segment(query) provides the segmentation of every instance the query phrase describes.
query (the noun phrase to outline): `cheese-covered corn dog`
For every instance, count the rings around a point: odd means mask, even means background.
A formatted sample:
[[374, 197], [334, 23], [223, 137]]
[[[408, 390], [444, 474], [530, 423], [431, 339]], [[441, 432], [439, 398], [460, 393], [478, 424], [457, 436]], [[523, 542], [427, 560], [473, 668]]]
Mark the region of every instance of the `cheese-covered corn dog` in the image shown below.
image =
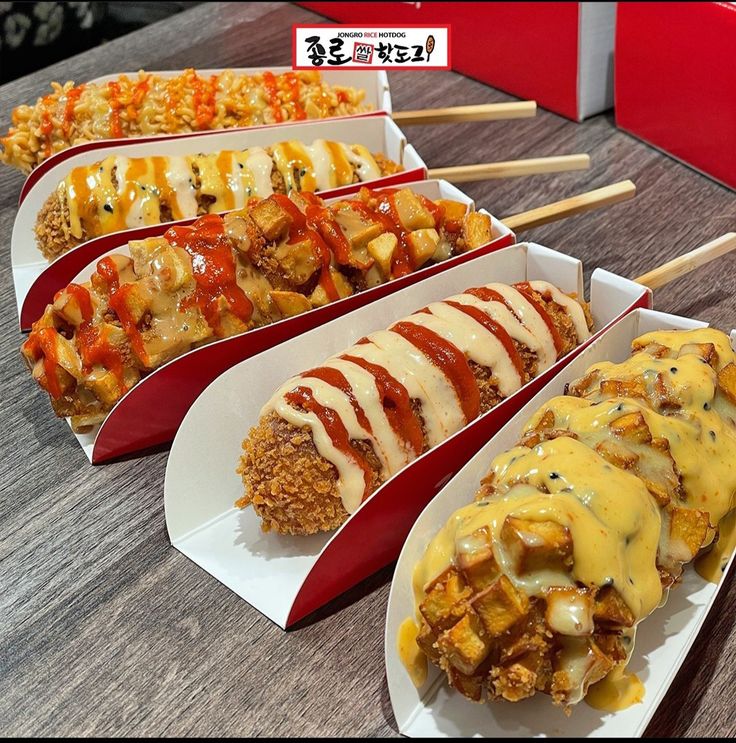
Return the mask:
[[638, 623], [655, 611], [688, 562], [712, 542], [722, 519], [733, 508], [736, 489], [736, 357], [724, 333], [711, 329], [649, 333], [633, 341], [633, 356], [623, 363], [598, 363], [568, 389], [569, 395], [551, 399], [531, 418], [517, 447], [495, 457], [473, 503], [456, 511], [430, 544], [413, 575], [419, 625], [416, 641], [423, 655], [446, 672], [450, 685], [475, 701], [498, 698], [516, 702], [542, 691], [566, 708], [591, 695], [591, 702], [611, 709], [638, 700], [642, 690], [635, 677], [624, 675]]

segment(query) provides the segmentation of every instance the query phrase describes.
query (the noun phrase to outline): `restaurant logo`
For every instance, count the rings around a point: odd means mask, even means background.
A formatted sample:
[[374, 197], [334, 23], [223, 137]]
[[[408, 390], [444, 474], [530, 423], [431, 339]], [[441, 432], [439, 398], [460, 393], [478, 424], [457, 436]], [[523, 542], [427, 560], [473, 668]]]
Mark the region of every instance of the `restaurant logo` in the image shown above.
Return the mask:
[[432, 69], [450, 69], [450, 27], [417, 25], [396, 27], [392, 26], [357, 27], [332, 24], [294, 25], [292, 32], [292, 64], [295, 69]]

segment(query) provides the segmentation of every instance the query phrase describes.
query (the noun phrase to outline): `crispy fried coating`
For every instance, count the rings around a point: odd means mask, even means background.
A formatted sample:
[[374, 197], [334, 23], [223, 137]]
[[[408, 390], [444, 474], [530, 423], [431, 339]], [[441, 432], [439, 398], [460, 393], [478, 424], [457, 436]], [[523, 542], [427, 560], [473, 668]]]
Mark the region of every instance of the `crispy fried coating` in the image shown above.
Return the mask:
[[47, 260], [52, 261], [63, 253], [79, 244], [79, 241], [70, 234], [68, 229], [69, 219], [69, 210], [55, 190], [46, 200], [37, 217], [35, 232], [38, 246]]

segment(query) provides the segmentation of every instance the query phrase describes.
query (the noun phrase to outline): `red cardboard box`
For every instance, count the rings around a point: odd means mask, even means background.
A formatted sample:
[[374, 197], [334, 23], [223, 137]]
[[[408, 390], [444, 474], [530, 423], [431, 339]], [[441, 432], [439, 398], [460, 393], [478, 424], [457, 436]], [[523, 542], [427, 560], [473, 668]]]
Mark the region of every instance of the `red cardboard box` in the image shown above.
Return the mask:
[[615, 55], [615, 92], [616, 118], [618, 126], [732, 188], [736, 188], [736, 4], [724, 2], [663, 2], [659, 3], [618, 3]]
[[402, 2], [300, 2], [299, 4], [333, 20], [354, 24], [450, 24], [452, 40], [452, 68], [457, 71], [520, 97], [536, 100], [539, 105], [574, 120], [579, 120], [611, 107], [613, 102], [612, 63], [615, 3], [537, 2]]

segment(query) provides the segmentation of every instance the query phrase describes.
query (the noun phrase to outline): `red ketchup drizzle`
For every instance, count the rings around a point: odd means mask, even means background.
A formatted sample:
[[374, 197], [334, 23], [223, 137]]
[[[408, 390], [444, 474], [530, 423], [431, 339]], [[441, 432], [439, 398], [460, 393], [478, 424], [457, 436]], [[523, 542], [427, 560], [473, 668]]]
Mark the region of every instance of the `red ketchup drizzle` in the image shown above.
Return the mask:
[[294, 110], [293, 117], [296, 120], [304, 120], [306, 117], [306, 113], [299, 100], [300, 84], [298, 76], [294, 72], [285, 73], [285, 76], [289, 91], [289, 95], [288, 99], [292, 104]]
[[[420, 420], [413, 410], [410, 397], [406, 388], [382, 366], [370, 362], [360, 357], [347, 354], [339, 357], [361, 367], [374, 377], [377, 389], [382, 401], [383, 408], [391, 426], [398, 436], [417, 457], [423, 452], [424, 438]], [[363, 339], [358, 343], [369, 343], [369, 339]]]
[[518, 374], [521, 382], [523, 383], [525, 376], [523, 362], [513, 340], [504, 328], [492, 318], [480, 309], [471, 305], [466, 305], [450, 300], [445, 300], [444, 303], [468, 315], [474, 319], [488, 331], [498, 338], [504, 347], [510, 358], [514, 367]]
[[564, 348], [564, 342], [552, 318], [545, 308], [534, 296], [535, 292], [528, 282], [520, 282], [513, 285], [521, 293], [534, 308], [546, 324], [551, 334], [558, 357]]
[[138, 82], [135, 86], [131, 101], [127, 107], [127, 112], [129, 119], [134, 120], [138, 119], [139, 110], [143, 101], [143, 99], [149, 88], [150, 77], [146, 77]]
[[322, 424], [336, 449], [352, 460], [363, 471], [364, 485], [363, 502], [370, 494], [370, 489], [373, 479], [373, 471], [365, 458], [351, 446], [348, 432], [336, 412], [319, 404], [314, 398], [310, 390], [304, 387], [298, 387], [284, 395], [285, 400], [291, 405], [314, 414]]
[[[319, 283], [327, 295], [330, 301], [337, 301], [340, 297], [329, 270], [332, 254], [330, 248], [320, 234], [311, 227], [307, 218], [288, 197], [282, 194], [275, 194], [269, 197], [275, 199], [280, 206], [289, 214], [292, 220], [292, 225], [290, 229], [289, 245], [308, 239], [314, 247], [316, 254], [322, 265]], [[309, 205], [308, 210], [313, 207]]]
[[40, 130], [44, 138], [45, 146], [44, 152], [46, 157], [49, 157], [52, 153], [52, 136], [54, 127], [52, 117], [49, 108], [51, 104], [51, 99], [49, 95], [43, 99], [44, 108], [41, 115]]
[[217, 75], [212, 75], [207, 82], [195, 74], [191, 82], [194, 88], [193, 99], [196, 126], [198, 130], [209, 129], [215, 116], [215, 99], [217, 79]]
[[80, 85], [80, 86], [70, 89], [67, 94], [63, 117], [62, 128], [65, 136], [69, 135], [74, 117], [74, 108], [84, 89], [84, 84]]
[[395, 208], [389, 198], [393, 192], [388, 194], [384, 190], [381, 195], [371, 192], [377, 198], [382, 198], [376, 211], [372, 210], [364, 202], [356, 200], [347, 202], [353, 210], [357, 212], [366, 220], [380, 223], [384, 232], [389, 232], [395, 235], [398, 241], [398, 248], [395, 252], [392, 262], [391, 271], [393, 278], [397, 278], [412, 272], [413, 268], [410, 262], [407, 240], [409, 233], [402, 227]]
[[372, 435], [373, 431], [365, 412], [356, 398], [352, 388], [346, 378], [339, 370], [329, 367], [319, 367], [300, 374], [301, 378], [314, 378], [319, 379], [336, 388], [343, 392], [348, 398], [355, 413], [358, 421], [361, 426], [368, 434]]
[[278, 96], [278, 88], [275, 76], [272, 72], [268, 71], [263, 73], [263, 82], [267, 95], [267, 99], [275, 120], [278, 122], [283, 122], [283, 117]]
[[120, 118], [120, 110], [122, 106], [120, 99], [120, 88], [119, 83], [115, 82], [108, 82], [110, 113], [110, 133], [112, 138], [119, 138], [123, 136]]
[[92, 320], [93, 312], [91, 298], [89, 292], [83, 287], [77, 284], [73, 283], [68, 285], [65, 289], [57, 292], [54, 297], [55, 302], [59, 299], [64, 292], [75, 299], [79, 308], [83, 323], [88, 323]]
[[229, 310], [245, 324], [249, 321], [253, 312], [253, 305], [244, 292], [237, 283], [236, 265], [231, 242], [224, 232], [224, 223], [221, 217], [213, 214], [201, 216], [192, 226], [172, 226], [163, 236], [171, 245], [184, 249], [191, 257], [193, 274], [197, 287], [193, 295], [182, 302], [182, 309], [194, 304], [199, 307], [208, 323], [218, 337], [223, 337], [224, 332], [221, 326], [217, 304], [219, 297], [223, 295], [229, 306]]
[[107, 285], [108, 289], [108, 293], [112, 293], [118, 290], [119, 286], [119, 276], [117, 268], [112, 258], [108, 256], [98, 261], [96, 268], [97, 273], [103, 278]]
[[478, 416], [480, 412], [480, 392], [467, 360], [462, 352], [455, 346], [434, 332], [427, 328], [408, 322], [399, 322], [392, 326], [389, 330], [400, 335], [421, 351], [436, 366], [445, 374], [455, 389], [467, 422]]
[[133, 350], [144, 365], [148, 366], [150, 361], [146, 351], [142, 336], [138, 328], [136, 319], [128, 308], [127, 295], [134, 290], [134, 284], [130, 283], [124, 285], [110, 295], [109, 302], [109, 306], [116, 314], [131, 344]]

